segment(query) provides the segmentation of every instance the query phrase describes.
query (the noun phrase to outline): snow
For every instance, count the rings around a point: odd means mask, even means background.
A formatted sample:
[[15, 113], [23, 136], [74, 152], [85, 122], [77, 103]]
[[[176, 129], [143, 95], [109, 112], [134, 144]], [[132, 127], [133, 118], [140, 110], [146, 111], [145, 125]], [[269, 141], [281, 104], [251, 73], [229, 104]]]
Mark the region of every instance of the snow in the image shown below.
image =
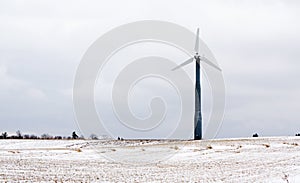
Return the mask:
[[112, 140], [0, 140], [0, 182], [47, 182], [51, 181], [66, 182], [290, 182], [300, 182], [300, 137], [267, 137], [265, 138], [224, 139], [193, 141], [167, 140], [126, 140], [122, 141]]

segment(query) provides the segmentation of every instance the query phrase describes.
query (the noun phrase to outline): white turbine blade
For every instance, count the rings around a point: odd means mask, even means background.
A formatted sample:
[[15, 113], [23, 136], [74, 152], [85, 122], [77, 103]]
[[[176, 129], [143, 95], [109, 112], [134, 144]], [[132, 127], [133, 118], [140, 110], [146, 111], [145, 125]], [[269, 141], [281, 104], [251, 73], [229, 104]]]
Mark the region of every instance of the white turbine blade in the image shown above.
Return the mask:
[[176, 70], [192, 62], [194, 58], [193, 57], [189, 59], [176, 67], [172, 69], [172, 71]]
[[200, 60], [206, 63], [211, 66], [220, 71], [222, 71], [221, 68], [220, 68], [216, 65], [210, 61], [206, 58], [202, 56], [201, 58], [200, 56]]
[[197, 33], [196, 38], [195, 47], [194, 51], [197, 53], [199, 53], [199, 28], [197, 28]]

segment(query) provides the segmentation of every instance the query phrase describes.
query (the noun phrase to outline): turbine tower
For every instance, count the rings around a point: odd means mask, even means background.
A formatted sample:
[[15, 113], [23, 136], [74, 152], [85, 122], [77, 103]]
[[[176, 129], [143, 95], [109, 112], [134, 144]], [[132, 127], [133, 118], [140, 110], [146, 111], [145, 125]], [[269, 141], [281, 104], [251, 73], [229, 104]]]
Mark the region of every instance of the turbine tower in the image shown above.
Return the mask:
[[201, 140], [202, 138], [202, 123], [201, 104], [201, 90], [200, 69], [200, 65], [201, 61], [202, 61], [220, 71], [222, 70], [216, 65], [203, 56], [200, 56], [199, 53], [199, 46], [200, 48], [199, 41], [199, 29], [198, 27], [197, 32], [195, 44], [195, 48], [194, 49], [195, 53], [194, 57], [189, 58], [189, 59], [171, 70], [173, 71], [186, 65], [193, 62], [195, 60], [196, 69], [195, 74], [195, 104], [194, 123], [194, 140]]

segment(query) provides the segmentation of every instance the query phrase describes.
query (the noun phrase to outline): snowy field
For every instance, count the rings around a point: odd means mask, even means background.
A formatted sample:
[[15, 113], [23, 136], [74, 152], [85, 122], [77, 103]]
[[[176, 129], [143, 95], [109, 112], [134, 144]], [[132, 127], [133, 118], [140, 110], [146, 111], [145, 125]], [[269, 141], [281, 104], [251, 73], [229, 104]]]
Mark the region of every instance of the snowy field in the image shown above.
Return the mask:
[[0, 140], [0, 182], [206, 182], [295, 182], [300, 183], [300, 137], [274, 137], [268, 138], [223, 139], [215, 140], [191, 141], [159, 140], [127, 140], [123, 141], [107, 140], [87, 141], [89, 140]]

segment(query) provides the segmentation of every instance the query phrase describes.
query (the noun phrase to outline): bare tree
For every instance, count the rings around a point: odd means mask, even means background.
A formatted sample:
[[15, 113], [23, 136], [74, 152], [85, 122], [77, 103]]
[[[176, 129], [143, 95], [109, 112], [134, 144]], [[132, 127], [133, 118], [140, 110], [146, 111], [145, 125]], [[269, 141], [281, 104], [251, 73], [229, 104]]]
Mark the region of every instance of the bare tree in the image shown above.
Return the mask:
[[16, 130], [16, 134], [18, 139], [22, 139], [23, 137], [19, 129], [17, 132]]
[[78, 136], [75, 131], [72, 133], [72, 138], [74, 139], [78, 139]]
[[5, 133], [2, 133], [2, 137], [3, 139], [7, 139], [8, 135], [7, 136], [7, 132], [3, 132]]
[[97, 135], [93, 134], [91, 134], [90, 137], [90, 139], [94, 140], [98, 140], [98, 139]]
[[41, 137], [43, 139], [53, 139], [53, 137], [51, 135], [47, 134], [42, 134]]

